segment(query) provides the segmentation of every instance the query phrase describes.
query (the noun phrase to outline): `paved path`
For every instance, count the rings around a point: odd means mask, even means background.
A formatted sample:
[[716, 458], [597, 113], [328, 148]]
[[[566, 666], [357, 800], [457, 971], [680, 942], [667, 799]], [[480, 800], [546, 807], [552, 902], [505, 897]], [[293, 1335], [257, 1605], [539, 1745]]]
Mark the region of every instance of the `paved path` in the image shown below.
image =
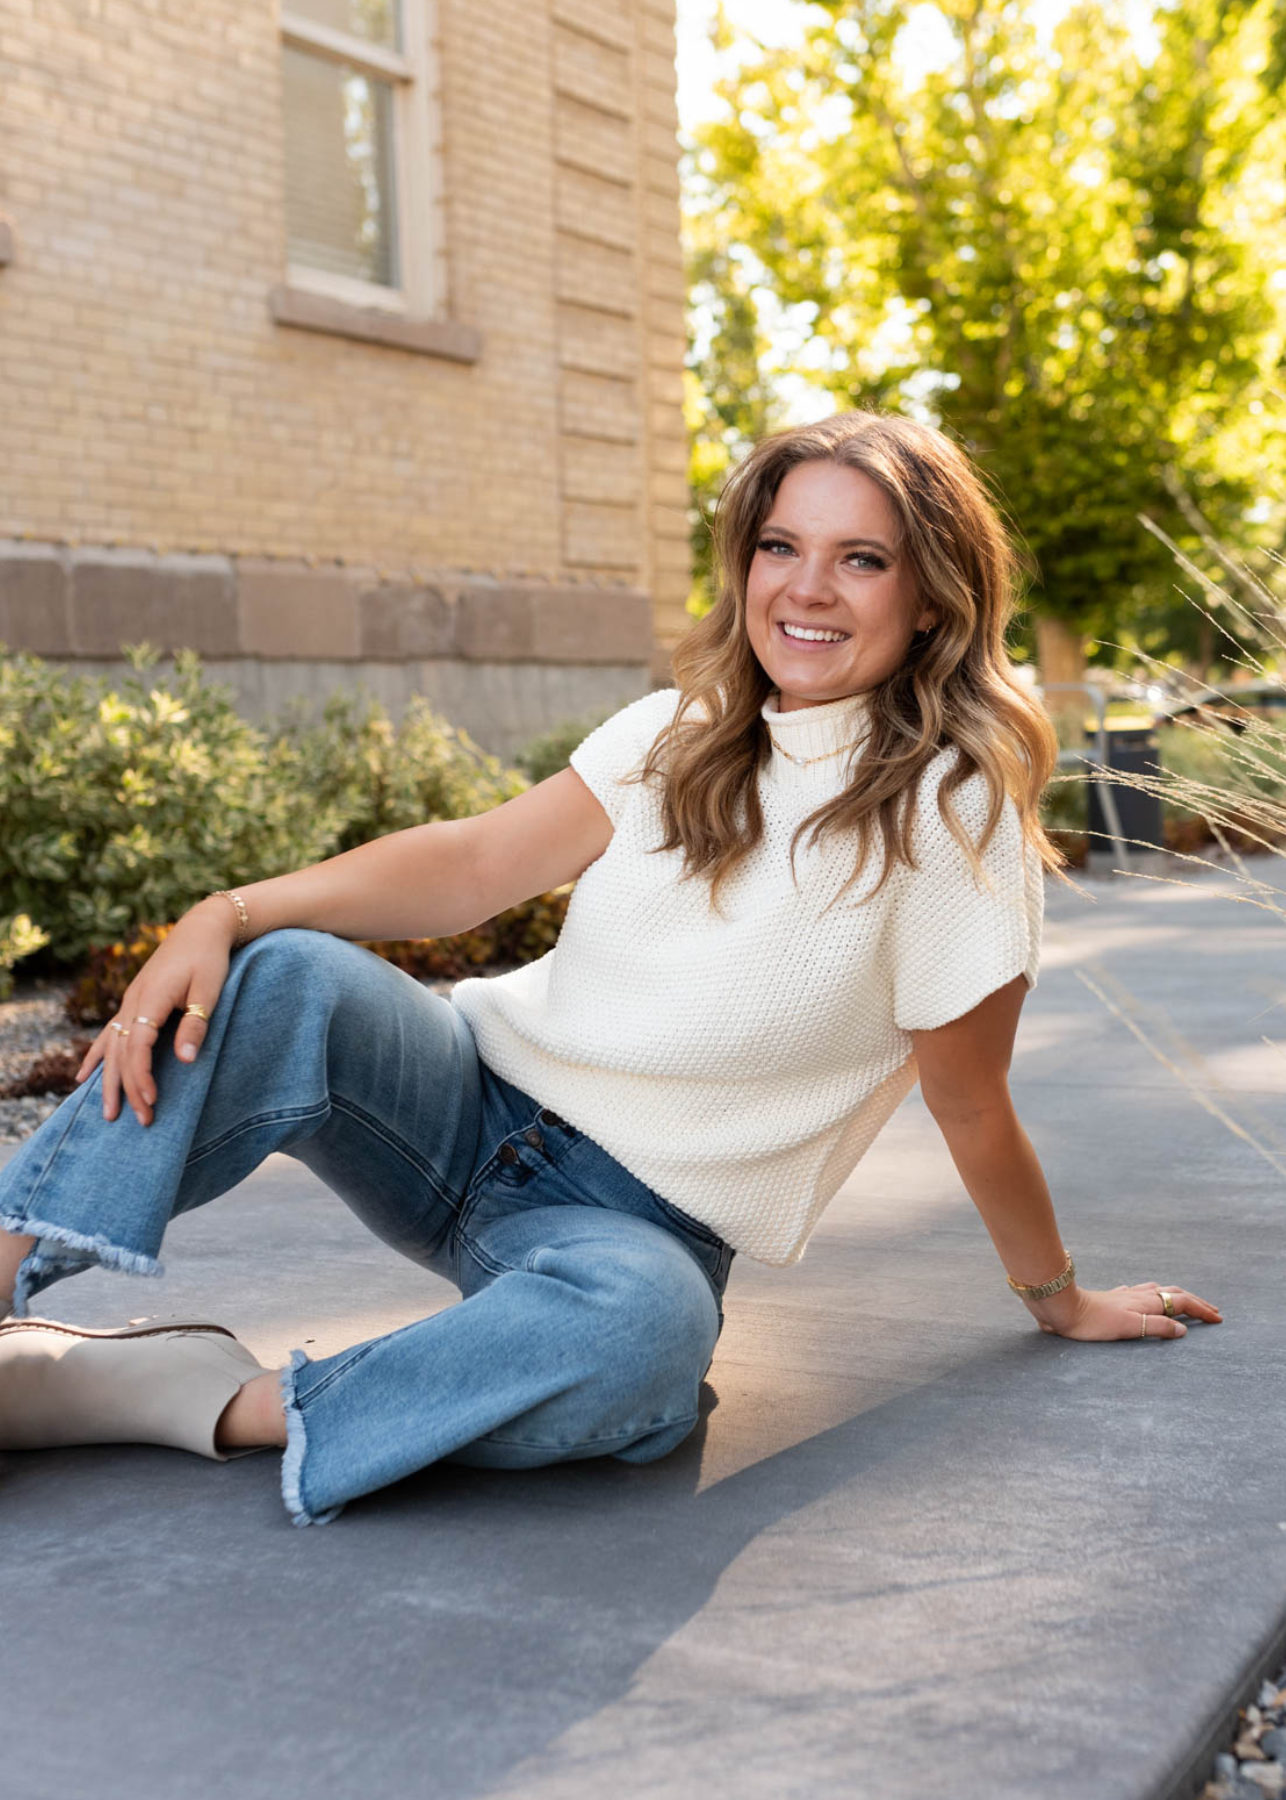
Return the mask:
[[[1231, 884], [1215, 875], [1196, 892], [1139, 882], [1085, 883], [1093, 901], [1051, 887], [1042, 983], [1025, 1007], [1012, 1085], [1085, 1280], [1175, 1279], [1220, 1302], [1227, 1322], [1172, 1344], [1081, 1346], [1042, 1336], [1013, 1298], [918, 1094], [906, 1103], [830, 1210], [803, 1263], [789, 1272], [736, 1264], [703, 1427], [677, 1454], [650, 1468], [591, 1462], [522, 1476], [437, 1469], [359, 1505], [326, 1529], [293, 1530], [279, 1506], [275, 1457], [214, 1465], [167, 1450], [100, 1449], [5, 1459], [0, 1542], [7, 1767], [26, 1800], [474, 1800], [689, 1800], [1165, 1800], [1197, 1791], [1231, 1706], [1278, 1655], [1286, 1619], [1286, 1528], [1281, 1251], [1286, 1210], [1286, 1056], [1286, 1008], [1286, 925], [1220, 896]], [[293, 1163], [275, 1157], [233, 1196], [176, 1226], [165, 1287], [93, 1273], [57, 1291], [63, 1312], [88, 1323], [190, 1308], [234, 1325], [265, 1360], [307, 1338], [321, 1354], [449, 1303], [452, 1292], [360, 1234], [339, 1204]]]

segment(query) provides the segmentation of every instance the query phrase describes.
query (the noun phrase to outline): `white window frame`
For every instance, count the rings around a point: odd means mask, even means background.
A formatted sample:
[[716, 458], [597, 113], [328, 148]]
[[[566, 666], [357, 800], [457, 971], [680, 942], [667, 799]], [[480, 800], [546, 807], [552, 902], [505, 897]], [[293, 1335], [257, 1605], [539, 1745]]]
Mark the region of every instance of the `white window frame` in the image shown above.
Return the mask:
[[402, 53], [396, 52], [318, 24], [283, 7], [280, 16], [281, 44], [325, 58], [392, 83], [394, 217], [401, 280], [397, 288], [288, 261], [286, 278], [290, 286], [360, 307], [374, 307], [413, 318], [428, 318], [436, 312], [434, 223], [436, 216], [433, 150], [438, 140], [436, 62], [432, 48], [429, 11], [433, 0], [401, 0]]

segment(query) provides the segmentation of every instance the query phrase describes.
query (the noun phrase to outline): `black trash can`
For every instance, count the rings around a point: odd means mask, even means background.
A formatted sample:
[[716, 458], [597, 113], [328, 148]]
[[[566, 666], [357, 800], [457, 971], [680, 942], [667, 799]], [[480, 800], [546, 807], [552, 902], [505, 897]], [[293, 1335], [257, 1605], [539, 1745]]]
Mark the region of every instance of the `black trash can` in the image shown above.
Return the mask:
[[[1145, 853], [1147, 847], [1164, 849], [1161, 796], [1115, 782], [1111, 783], [1123, 837], [1130, 855]], [[1151, 724], [1113, 726], [1107, 729], [1107, 762], [1109, 769], [1154, 776], [1160, 770], [1156, 730]], [[1091, 853], [1112, 853], [1114, 848], [1101, 801], [1100, 782], [1089, 770], [1088, 818]], [[1099, 761], [1093, 739], [1085, 747], [1085, 753]]]

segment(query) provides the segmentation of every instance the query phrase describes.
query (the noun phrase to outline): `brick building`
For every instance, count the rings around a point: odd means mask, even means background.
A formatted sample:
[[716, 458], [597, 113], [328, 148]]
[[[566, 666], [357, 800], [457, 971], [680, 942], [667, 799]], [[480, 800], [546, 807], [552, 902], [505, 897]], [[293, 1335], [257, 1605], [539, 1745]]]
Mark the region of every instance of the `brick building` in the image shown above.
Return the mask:
[[502, 755], [556, 720], [604, 711], [668, 678], [668, 652], [684, 628], [688, 582], [673, 0], [288, 0], [23, 0], [0, 1], [0, 641], [92, 669], [117, 667], [122, 642], [193, 645], [260, 718], [291, 697], [362, 680], [396, 710], [415, 691]]

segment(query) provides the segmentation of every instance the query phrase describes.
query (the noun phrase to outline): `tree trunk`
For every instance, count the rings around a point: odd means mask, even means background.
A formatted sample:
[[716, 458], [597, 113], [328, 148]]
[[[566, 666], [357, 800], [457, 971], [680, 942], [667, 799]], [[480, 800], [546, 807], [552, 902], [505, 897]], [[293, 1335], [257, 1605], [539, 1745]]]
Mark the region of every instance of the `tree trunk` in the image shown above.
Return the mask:
[[1210, 675], [1215, 653], [1215, 628], [1210, 618], [1202, 615], [1199, 620], [1197, 653], [1190, 666], [1193, 677], [1204, 686], [1210, 685]]
[[1053, 684], [1055, 690], [1045, 695], [1045, 704], [1058, 729], [1060, 743], [1065, 746], [1078, 746], [1084, 741], [1083, 720], [1091, 700], [1083, 690], [1062, 687], [1055, 684], [1077, 683], [1085, 681], [1086, 673], [1083, 637], [1075, 628], [1054, 615], [1039, 615], [1035, 621], [1037, 661], [1042, 688]]

